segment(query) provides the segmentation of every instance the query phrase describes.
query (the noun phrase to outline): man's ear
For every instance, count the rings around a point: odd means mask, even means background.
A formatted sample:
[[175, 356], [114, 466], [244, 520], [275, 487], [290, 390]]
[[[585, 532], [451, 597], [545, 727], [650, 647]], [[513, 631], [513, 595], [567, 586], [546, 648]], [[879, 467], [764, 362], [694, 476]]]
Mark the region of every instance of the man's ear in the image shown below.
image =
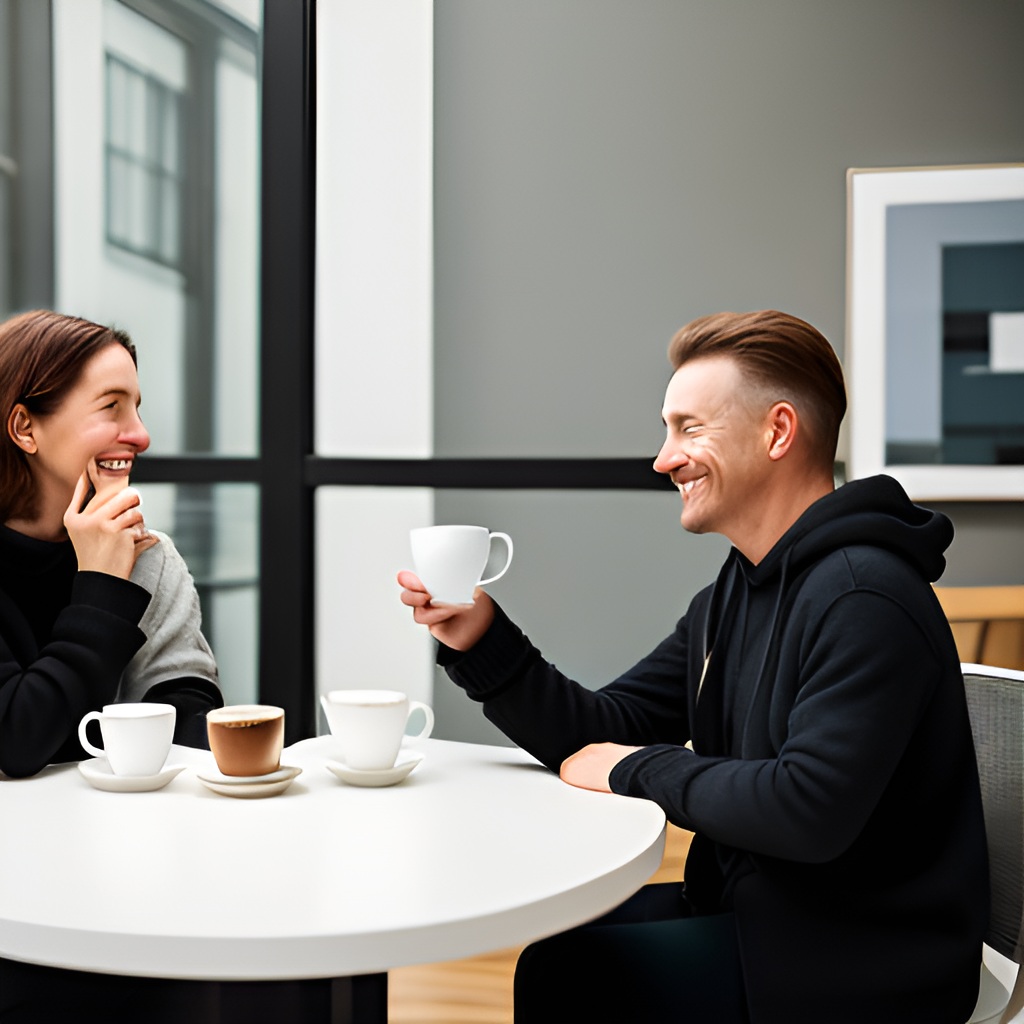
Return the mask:
[[791, 450], [799, 430], [799, 418], [795, 407], [787, 401], [781, 401], [774, 404], [768, 412], [767, 423], [768, 456], [771, 460], [776, 461], [782, 458]]
[[16, 445], [27, 453], [34, 454], [37, 449], [37, 444], [33, 434], [34, 423], [30, 414], [24, 404], [18, 403], [11, 412], [7, 422], [7, 432]]

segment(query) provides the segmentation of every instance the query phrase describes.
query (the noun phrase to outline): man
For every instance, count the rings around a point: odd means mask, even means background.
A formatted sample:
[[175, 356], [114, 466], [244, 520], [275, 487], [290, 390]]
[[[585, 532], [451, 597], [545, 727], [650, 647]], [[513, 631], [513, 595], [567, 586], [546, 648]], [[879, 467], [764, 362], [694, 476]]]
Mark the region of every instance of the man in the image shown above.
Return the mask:
[[413, 573], [400, 573], [404, 601], [440, 642], [439, 661], [500, 729], [575, 786], [653, 799], [676, 825], [695, 831], [682, 899], [651, 886], [606, 919], [529, 947], [516, 970], [516, 1018], [523, 1021], [622, 1020], [736, 1021], [835, 1024], [894, 1021], [963, 1024], [973, 1011], [987, 910], [987, 857], [977, 772], [957, 655], [948, 626], [929, 584], [940, 576], [953, 527], [945, 517], [913, 505], [895, 481], [881, 476], [833, 488], [832, 465], [846, 397], [840, 365], [827, 341], [805, 321], [774, 311], [704, 317], [682, 328], [670, 345], [671, 376], [663, 408], [667, 437], [654, 465], [680, 489], [684, 529], [724, 534], [734, 545], [715, 583], [698, 593], [670, 636], [625, 675], [595, 693], [562, 676], [481, 590], [470, 609], [435, 607]]

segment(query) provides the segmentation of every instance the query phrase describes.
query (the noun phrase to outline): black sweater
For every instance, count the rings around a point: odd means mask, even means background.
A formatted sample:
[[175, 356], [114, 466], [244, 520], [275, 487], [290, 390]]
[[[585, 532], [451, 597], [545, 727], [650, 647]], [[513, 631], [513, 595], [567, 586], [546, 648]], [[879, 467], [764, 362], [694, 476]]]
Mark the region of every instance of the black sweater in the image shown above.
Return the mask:
[[962, 1024], [973, 1010], [988, 909], [987, 856], [977, 771], [958, 658], [948, 626], [929, 584], [941, 574], [953, 529], [946, 518], [911, 504], [895, 480], [879, 477], [846, 485], [813, 505], [756, 567], [733, 549], [714, 586], [699, 592], [669, 638], [622, 677], [595, 693], [569, 680], [548, 663], [501, 611], [480, 644], [462, 656], [443, 647], [438, 659], [505, 733], [555, 771], [565, 757], [590, 742], [609, 741], [645, 747], [616, 766], [610, 780], [614, 792], [655, 800], [673, 822], [696, 833], [686, 868], [686, 892], [697, 912], [734, 911], [752, 1020], [841, 1024], [866, 1020]]
[[[148, 591], [132, 582], [99, 572], [79, 572], [72, 542], [51, 543], [39, 541], [0, 525], [0, 770], [11, 776], [32, 776], [48, 763], [77, 760], [88, 756], [77, 741], [78, 723], [86, 713], [113, 702], [123, 670], [147, 639], [138, 625], [151, 599]], [[205, 679], [184, 678], [157, 683], [143, 698], [176, 706], [175, 742], [206, 747], [204, 712], [222, 703], [218, 689]]]

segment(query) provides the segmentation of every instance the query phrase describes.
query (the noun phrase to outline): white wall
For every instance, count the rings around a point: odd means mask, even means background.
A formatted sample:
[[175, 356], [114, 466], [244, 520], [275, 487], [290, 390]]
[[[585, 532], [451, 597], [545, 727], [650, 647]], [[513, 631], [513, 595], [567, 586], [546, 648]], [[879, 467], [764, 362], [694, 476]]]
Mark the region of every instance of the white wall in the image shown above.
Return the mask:
[[[432, 351], [432, 0], [320, 0], [317, 9], [317, 266], [315, 447], [319, 455], [378, 457], [427, 456], [433, 453]], [[409, 563], [408, 529], [433, 522], [433, 493], [423, 489], [321, 488], [317, 496], [317, 691], [370, 685], [403, 689], [415, 699], [431, 701], [433, 642], [399, 603], [395, 572]]]
[[317, 249], [316, 450], [319, 455], [380, 456], [428, 456], [432, 454], [432, 0], [320, 0], [317, 9]]

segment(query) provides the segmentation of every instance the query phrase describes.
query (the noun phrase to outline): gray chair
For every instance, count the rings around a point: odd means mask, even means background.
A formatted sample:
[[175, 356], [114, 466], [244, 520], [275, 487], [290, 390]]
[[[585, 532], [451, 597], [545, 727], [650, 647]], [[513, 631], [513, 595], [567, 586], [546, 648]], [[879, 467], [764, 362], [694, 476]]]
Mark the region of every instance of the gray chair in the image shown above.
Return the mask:
[[1013, 985], [1013, 963], [1020, 965], [1024, 951], [1022, 939], [1022, 919], [1024, 915], [1024, 672], [975, 664], [964, 664], [962, 668], [980, 775], [989, 854], [991, 882], [991, 915], [978, 1005], [968, 1024], [1008, 1024], [1024, 1006], [1024, 971], [1019, 972]]

